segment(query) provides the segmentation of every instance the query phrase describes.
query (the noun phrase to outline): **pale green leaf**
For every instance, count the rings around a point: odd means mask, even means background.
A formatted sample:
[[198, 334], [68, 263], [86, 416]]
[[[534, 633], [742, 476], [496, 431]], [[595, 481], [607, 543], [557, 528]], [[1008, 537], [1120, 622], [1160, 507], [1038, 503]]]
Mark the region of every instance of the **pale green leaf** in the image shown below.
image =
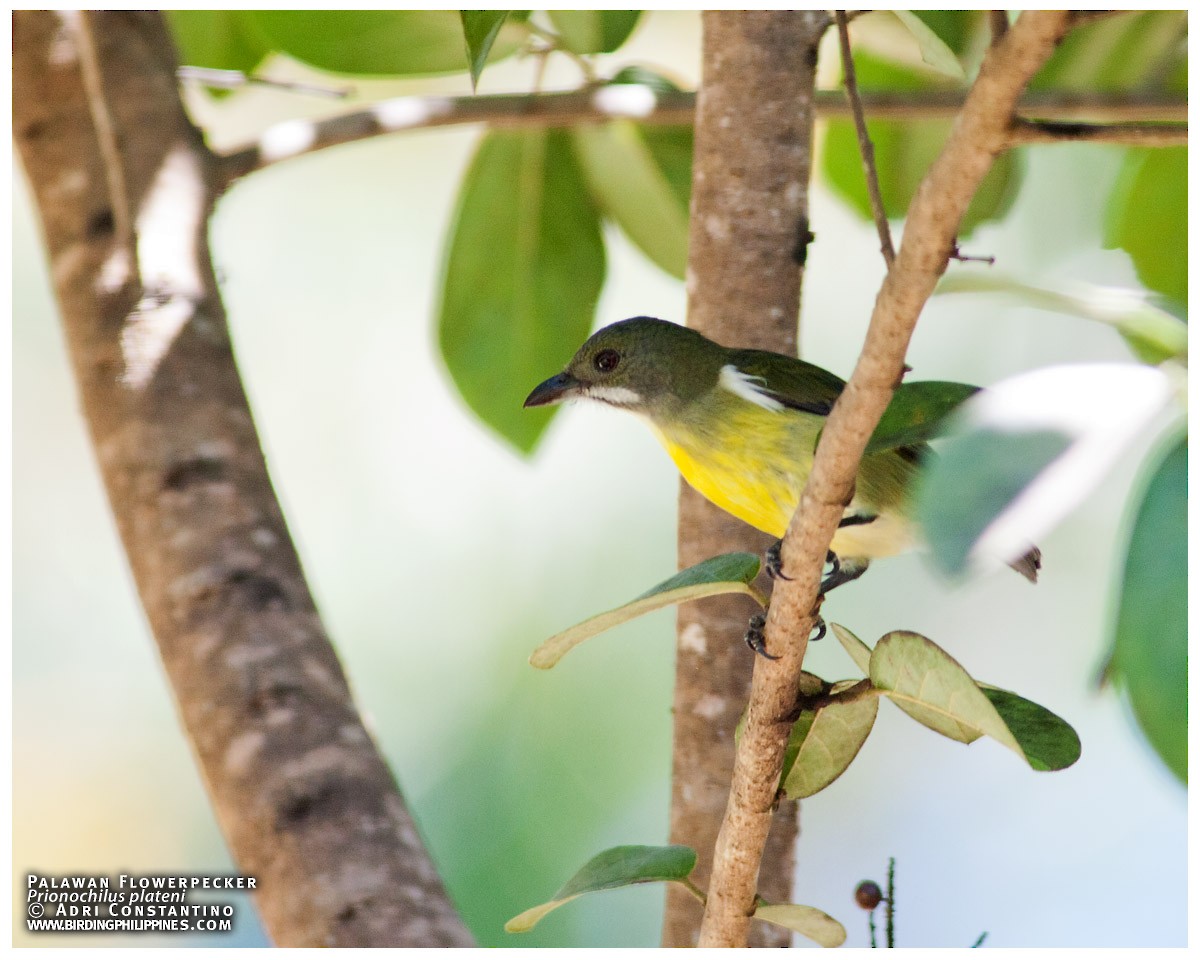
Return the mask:
[[894, 10], [893, 14], [908, 31], [917, 44], [922, 61], [936, 71], [957, 80], [965, 80], [965, 75], [961, 64], [955, 54], [937, 34], [912, 12], [904, 10]]
[[529, 387], [563, 365], [590, 331], [605, 273], [605, 257], [599, 213], [592, 202], [566, 132], [552, 129], [488, 133], [465, 176], [447, 257], [438, 333], [442, 356], [461, 395], [480, 418], [521, 451], [531, 451], [548, 424], [554, 407], [522, 408]]
[[602, 209], [651, 260], [673, 276], [682, 278], [686, 264], [688, 232], [688, 213], [686, 201], [681, 202], [638, 125], [629, 120], [619, 120], [607, 124], [578, 126], [572, 132], [575, 146], [593, 194]]
[[765, 606], [764, 599], [751, 584], [758, 573], [760, 561], [757, 555], [749, 553], [732, 553], [718, 556], [686, 569], [657, 585], [628, 603], [590, 618], [548, 639], [535, 650], [530, 658], [530, 664], [539, 669], [550, 669], [569, 651], [584, 640], [643, 615], [668, 606], [705, 597], [731, 593], [744, 593]]
[[[799, 740], [790, 769], [785, 762], [783, 788], [789, 798], [798, 799], [814, 795], [837, 779], [848, 767], [860, 750], [871, 730], [878, 712], [878, 696], [871, 695], [859, 699], [825, 706], [813, 713], [807, 712], [799, 719], [793, 729]], [[853, 685], [856, 681], [843, 681], [834, 685], [831, 692], [836, 694]], [[789, 754], [793, 746], [789, 740]]]
[[892, 631], [880, 639], [871, 655], [870, 676], [872, 683], [920, 723], [954, 740], [968, 744], [983, 735], [989, 736], [1026, 759], [1020, 745], [988, 698], [962, 666], [928, 638], [908, 631]]
[[794, 904], [770, 904], [762, 903], [755, 909], [754, 918], [768, 922], [797, 932], [821, 946], [830, 948], [839, 946], [847, 939], [844, 927], [836, 920], [817, 908]]
[[1108, 287], [1076, 287], [1069, 293], [1032, 286], [1009, 276], [989, 270], [985, 272], [959, 272], [945, 277], [938, 285], [935, 294], [974, 293], [996, 293], [1027, 306], [1079, 317], [1114, 327], [1140, 360], [1156, 365], [1168, 359], [1186, 357], [1188, 346], [1187, 324], [1177, 317], [1147, 301], [1144, 295], [1134, 291]]
[[676, 845], [666, 846], [639, 846], [631, 845], [611, 848], [600, 853], [586, 864], [547, 902], [526, 910], [506, 923], [505, 930], [511, 933], [525, 932], [531, 929], [548, 913], [582, 894], [648, 882], [685, 880], [695, 867], [697, 853], [689, 847]]

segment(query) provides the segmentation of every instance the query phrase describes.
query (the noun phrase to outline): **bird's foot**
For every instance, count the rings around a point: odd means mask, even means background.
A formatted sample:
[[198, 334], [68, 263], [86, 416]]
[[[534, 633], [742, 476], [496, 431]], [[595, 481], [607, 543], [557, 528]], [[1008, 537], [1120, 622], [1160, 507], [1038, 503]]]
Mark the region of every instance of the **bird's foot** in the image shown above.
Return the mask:
[[808, 642], [814, 643], [824, 638], [827, 632], [826, 624], [822, 617], [818, 615], [814, 618], [812, 629], [814, 635], [810, 635]]
[[765, 632], [766, 616], [762, 614], [756, 614], [750, 618], [747, 630], [744, 639], [748, 646], [757, 654], [769, 660], [777, 660], [780, 658], [767, 652], [765, 644]]
[[776, 541], [766, 550], [764, 566], [769, 577], [773, 580], [781, 579], [786, 580], [793, 579], [782, 573], [782, 559], [781, 555], [782, 539]]

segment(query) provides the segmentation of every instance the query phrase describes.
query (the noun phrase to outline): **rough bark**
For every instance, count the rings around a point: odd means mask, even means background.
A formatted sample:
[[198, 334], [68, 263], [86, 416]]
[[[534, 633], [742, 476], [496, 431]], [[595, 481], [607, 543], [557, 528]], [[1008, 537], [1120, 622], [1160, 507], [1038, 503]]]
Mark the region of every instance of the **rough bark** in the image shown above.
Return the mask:
[[207, 248], [206, 227], [217, 181], [213, 159], [186, 117], [176, 92], [173, 45], [158, 13], [65, 13], [19, 11], [14, 14], [14, 127], [18, 147], [39, 208], [51, 271], [82, 404], [116, 522], [182, 718], [230, 850], [241, 871], [258, 879], [257, 904], [269, 934], [280, 945], [470, 945], [471, 939], [446, 895], [390, 774], [356, 711], [343, 671], [319, 619], [270, 482], [235, 363]]
[[748, 713], [737, 753], [728, 806], [718, 839], [700, 942], [701, 946], [737, 946], [745, 943], [754, 906], [755, 881], [771, 821], [771, 811], [790, 725], [787, 718], [793, 707], [825, 553], [852, 492], [858, 465], [867, 442], [903, 374], [904, 356], [919, 314], [946, 266], [963, 213], [994, 159], [1010, 143], [1010, 128], [1020, 93], [1063, 36], [1071, 20], [1065, 11], [1025, 13], [990, 49], [945, 146], [921, 184], [909, 211], [900, 250], [877, 298], [861, 356], [824, 429], [810, 477], [783, 544], [783, 566], [794, 579], [780, 582], [774, 593], [767, 623], [766, 645], [782, 659], [756, 662]]
[[[688, 268], [688, 325], [722, 343], [796, 354], [801, 283], [808, 230], [808, 190], [811, 156], [816, 48], [829, 16], [824, 12], [734, 12], [703, 14], [702, 80], [697, 99], [692, 203]], [[742, 598], [714, 598], [679, 608], [670, 842], [692, 846], [700, 855], [695, 880], [705, 888], [733, 766], [733, 733], [748, 697], [753, 656], [741, 641], [752, 609]], [[681, 568], [729, 551], [763, 552], [771, 539], [716, 508], [683, 484], [680, 497], [679, 560]], [[797, 825], [797, 805], [785, 800], [780, 806], [768, 845], [759, 886], [765, 898], [783, 903], [790, 899]], [[697, 943], [702, 910], [691, 894], [671, 886], [662, 942], [668, 946], [691, 946]], [[758, 924], [752, 945], [788, 946], [791, 935], [780, 929]]]

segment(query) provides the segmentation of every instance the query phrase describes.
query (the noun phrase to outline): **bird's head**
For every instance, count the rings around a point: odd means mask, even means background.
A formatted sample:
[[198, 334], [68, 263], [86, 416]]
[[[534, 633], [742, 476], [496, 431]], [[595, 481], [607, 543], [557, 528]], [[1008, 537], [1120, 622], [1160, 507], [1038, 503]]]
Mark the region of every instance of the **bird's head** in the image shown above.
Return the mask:
[[712, 388], [717, 381], [725, 349], [688, 328], [650, 317], [637, 317], [602, 328], [586, 341], [563, 371], [538, 385], [525, 400], [524, 407], [535, 407], [575, 398], [588, 398], [654, 418]]

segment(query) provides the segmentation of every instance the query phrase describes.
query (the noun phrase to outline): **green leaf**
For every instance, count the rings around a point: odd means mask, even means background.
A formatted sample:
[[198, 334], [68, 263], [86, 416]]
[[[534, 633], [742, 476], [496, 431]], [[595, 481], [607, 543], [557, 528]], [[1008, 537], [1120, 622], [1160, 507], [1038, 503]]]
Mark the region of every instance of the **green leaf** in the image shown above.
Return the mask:
[[[795, 756], [790, 766], [785, 758], [783, 789], [790, 798], [798, 799], [810, 796], [825, 788], [841, 775], [857, 755], [872, 729], [878, 710], [878, 697], [871, 695], [860, 699], [840, 703], [834, 702], [814, 712], [805, 711], [793, 727], [786, 754]], [[842, 681], [833, 685], [831, 693], [838, 693], [854, 685], [855, 681]]]
[[[951, 129], [951, 121], [906, 122], [868, 119], [868, 128], [873, 144], [884, 209], [890, 220], [904, 217], [920, 182], [940, 152]], [[873, 217], [866, 188], [856, 130], [851, 120], [836, 120], [829, 123], [820, 163], [823, 175], [830, 186], [866, 220]], [[958, 232], [964, 238], [979, 224], [1004, 217], [1016, 199], [1022, 174], [1022, 162], [1018, 151], [1009, 151], [996, 158], [971, 202]], [[868, 54], [854, 54], [861, 89], [882, 89], [894, 93], [946, 88], [946, 84], [935, 84], [913, 71], [890, 65]]]
[[[322, 70], [361, 75], [413, 75], [458, 72], [463, 70], [463, 24], [458, 12], [451, 10], [315, 10], [310, 11], [261, 10], [247, 12], [275, 49]], [[516, 50], [524, 31], [518, 27], [504, 27], [492, 47], [492, 59], [509, 55]]]
[[1156, 752], [1181, 781], [1187, 783], [1188, 668], [1187, 645], [1188, 560], [1187, 487], [1187, 436], [1175, 443], [1153, 471], [1134, 519], [1125, 563], [1116, 625], [1111, 674], [1126, 692], [1138, 722]]
[[[634, 64], [624, 67], [609, 79], [609, 84], [635, 84], [649, 87], [659, 93], [682, 93], [682, 88], [665, 76], [643, 66]], [[691, 130], [690, 126], [685, 129]]]
[[[648, 130], [628, 120], [618, 120], [607, 124], [578, 126], [572, 130], [575, 145], [594, 197], [603, 210], [650, 259], [670, 274], [682, 279], [687, 257], [688, 223], [687, 191], [682, 194], [651, 146]], [[660, 130], [653, 140], [661, 153], [672, 148]], [[690, 131], [674, 133], [677, 140], [688, 139], [690, 190]]]
[[839, 946], [847, 939], [844, 927], [836, 920], [817, 908], [794, 904], [775, 904], [759, 903], [753, 917], [797, 932], [821, 946], [830, 948]]
[[917, 44], [922, 61], [936, 71], [958, 80], [966, 80], [962, 66], [954, 52], [926, 23], [913, 12], [902, 10], [896, 10], [891, 12], [908, 31]]
[[1154, 11], [1150, 12], [1127, 12], [1123, 15], [1105, 18], [1068, 32], [1044, 66], [1032, 80], [1029, 88], [1065, 91], [1116, 92], [1144, 87], [1151, 84], [1171, 66], [1182, 51], [1186, 60], [1187, 11]]
[[548, 423], [554, 408], [521, 409], [528, 387], [563, 365], [590, 331], [606, 268], [598, 210], [593, 206], [566, 131], [531, 130], [488, 133], [465, 176], [449, 247], [439, 322], [439, 341], [444, 360], [462, 396], [481, 419], [521, 451], [532, 450]]
[[506, 10], [494, 10], [472, 11], [462, 10], [460, 14], [467, 53], [468, 64], [473, 88], [476, 87], [492, 46], [510, 12]]
[[714, 557], [686, 569], [657, 585], [626, 604], [590, 618], [548, 639], [536, 649], [530, 658], [530, 664], [539, 669], [550, 669], [569, 651], [584, 640], [642, 615], [671, 605], [720, 594], [741, 593], [748, 595], [765, 607], [765, 600], [751, 584], [759, 572], [760, 558], [753, 553], [730, 553]]
[[[250, 75], [271, 52], [271, 47], [257, 28], [248, 12], [232, 10], [166, 10], [165, 15], [178, 51], [180, 63], [192, 66], [238, 71]], [[227, 95], [229, 91], [209, 90], [215, 96]]]
[[1036, 771], [1055, 771], [1067, 768], [1080, 758], [1081, 744], [1077, 733], [1066, 721], [1047, 709], [1010, 691], [980, 683], [980, 688], [1019, 743], [1026, 758]]
[[1143, 285], [1185, 305], [1188, 298], [1187, 147], [1151, 150], [1130, 150], [1115, 188], [1109, 199], [1106, 213], [1105, 246], [1124, 249], [1132, 260]]
[[[1070, 725], [1047, 709], [1012, 692], [977, 681], [978, 686], [1020, 746], [1031, 767], [1040, 771], [1052, 771], [1067, 768], [1081, 756], [1079, 737]], [[931, 714], [903, 699], [892, 698], [899, 708], [923, 724], [961, 742], [973, 742], [979, 734], [966, 730], [958, 723], [950, 724], [938, 713]], [[830, 623], [832, 631], [856, 664], [867, 674], [870, 670], [871, 649], [845, 627]]]
[[970, 743], [985, 734], [1026, 759], [1021, 747], [989, 699], [962, 666], [928, 638], [908, 631], [892, 631], [879, 640], [870, 657], [870, 678], [872, 683], [916, 720], [931, 729], [959, 742]]
[[573, 52], [579, 54], [609, 53], [621, 46], [631, 34], [641, 15], [641, 11], [607, 10], [549, 10], [549, 17], [564, 46]]
[[965, 570], [971, 550], [990, 523], [1052, 462], [1071, 445], [1072, 438], [1061, 432], [1050, 430], [1034, 430], [1023, 432], [1004, 432], [993, 429], [979, 429], [954, 438], [926, 468], [916, 484], [916, 512], [935, 562], [945, 573], [956, 574]]
[[600, 853], [586, 864], [547, 902], [525, 911], [507, 922], [504, 929], [511, 933], [527, 932], [548, 913], [567, 902], [586, 893], [657, 881], [683, 881], [690, 875], [696, 864], [696, 852], [687, 846], [631, 846], [613, 847]]
[[1130, 291], [1105, 287], [1095, 287], [1086, 292], [1067, 294], [1025, 284], [1003, 274], [990, 271], [986, 273], [958, 273], [944, 277], [935, 294], [972, 293], [997, 293], [1023, 304], [1110, 325], [1117, 330], [1137, 357], [1148, 364], [1158, 364], [1168, 359], [1186, 357], [1188, 344], [1187, 324], [1166, 310], [1147, 302], [1143, 296]]
[[978, 391], [978, 387], [954, 382], [932, 381], [922, 381], [900, 384], [867, 445], [866, 454], [874, 453], [927, 441], [938, 434], [948, 416], [964, 401]]

